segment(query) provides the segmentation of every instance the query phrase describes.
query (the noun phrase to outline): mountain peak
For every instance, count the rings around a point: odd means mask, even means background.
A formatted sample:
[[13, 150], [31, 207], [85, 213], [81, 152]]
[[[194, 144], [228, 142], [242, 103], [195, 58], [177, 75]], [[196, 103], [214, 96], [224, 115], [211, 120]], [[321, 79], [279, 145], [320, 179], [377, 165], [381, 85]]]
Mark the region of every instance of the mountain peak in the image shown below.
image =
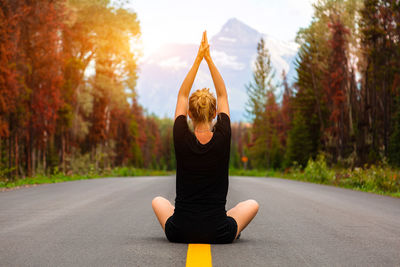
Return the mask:
[[245, 28], [249, 28], [251, 29], [248, 25], [238, 19], [233, 17], [233, 18], [228, 19], [222, 27], [222, 29], [227, 28], [238, 27]]
[[254, 45], [254, 42], [257, 43], [261, 37], [261, 33], [260, 33], [246, 24], [236, 18], [230, 18], [222, 27], [219, 33], [216, 34], [211, 40], [212, 43], [218, 43], [220, 44], [225, 43], [226, 45], [230, 45], [230, 43], [234, 42], [237, 44], [247, 45], [250, 44]]
[[246, 25], [245, 23], [234, 17], [231, 18], [227, 20], [227, 22], [222, 26], [224, 27], [225, 25], [234, 24], [239, 24]]

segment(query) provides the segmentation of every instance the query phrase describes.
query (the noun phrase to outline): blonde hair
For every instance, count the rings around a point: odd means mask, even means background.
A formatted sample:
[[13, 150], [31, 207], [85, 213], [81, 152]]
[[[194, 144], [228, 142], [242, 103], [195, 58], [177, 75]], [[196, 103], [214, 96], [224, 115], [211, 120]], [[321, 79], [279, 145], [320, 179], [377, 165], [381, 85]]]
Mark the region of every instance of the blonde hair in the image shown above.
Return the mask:
[[211, 122], [214, 117], [216, 110], [216, 100], [213, 94], [209, 90], [208, 88], [203, 88], [193, 92], [189, 99], [189, 110], [192, 115], [193, 121], [197, 123], [207, 122]]

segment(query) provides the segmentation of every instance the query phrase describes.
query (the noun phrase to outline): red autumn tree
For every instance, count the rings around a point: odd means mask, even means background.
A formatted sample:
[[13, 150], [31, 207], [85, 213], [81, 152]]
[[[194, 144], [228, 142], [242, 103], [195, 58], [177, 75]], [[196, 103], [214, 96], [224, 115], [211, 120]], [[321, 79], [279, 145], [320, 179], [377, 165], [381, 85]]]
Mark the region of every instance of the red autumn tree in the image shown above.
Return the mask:
[[62, 27], [63, 14], [62, 10], [63, 6], [53, 1], [45, 0], [37, 1], [19, 1], [20, 5], [28, 10], [26, 15], [20, 21], [21, 36], [19, 44], [19, 57], [17, 60], [19, 67], [19, 72], [23, 78], [22, 95], [24, 112], [24, 121], [22, 125], [24, 131], [26, 171], [28, 175], [32, 175], [32, 167], [37, 165], [40, 162], [46, 169], [47, 146], [52, 143], [54, 134], [58, 108], [61, 104], [60, 91], [60, 87], [62, 83], [62, 59], [60, 45], [61, 42], [59, 33]]
[[19, 54], [18, 48], [18, 44], [20, 40], [20, 23], [22, 18], [26, 15], [28, 8], [20, 3], [7, 0], [0, 0], [0, 144], [7, 138], [8, 140], [8, 148], [7, 152], [8, 162], [4, 167], [0, 162], [0, 168], [7, 168], [6, 173], [0, 171], [4, 175], [18, 177], [19, 153], [19, 139], [20, 129], [17, 122], [22, 114], [16, 113], [19, 109], [20, 105], [19, 97], [21, 96], [20, 91], [22, 88], [19, 82], [19, 75], [16, 61]]
[[329, 25], [332, 35], [329, 43], [331, 50], [331, 55], [328, 62], [327, 75], [325, 83], [325, 93], [327, 106], [330, 113], [329, 124], [326, 131], [327, 139], [327, 146], [332, 154], [334, 161], [339, 157], [343, 158], [345, 155], [345, 149], [347, 144], [348, 128], [348, 119], [347, 112], [348, 108], [345, 103], [348, 78], [348, 72], [346, 52], [347, 48], [347, 42], [346, 38], [349, 33], [349, 31], [342, 23], [339, 16], [337, 15], [333, 17], [332, 21]]
[[282, 147], [286, 147], [287, 138], [293, 116], [292, 100], [293, 94], [292, 89], [288, 83], [287, 78], [285, 71], [284, 70], [282, 74], [283, 82], [283, 90], [284, 88], [280, 112], [280, 117], [281, 119], [279, 127], [279, 136]]

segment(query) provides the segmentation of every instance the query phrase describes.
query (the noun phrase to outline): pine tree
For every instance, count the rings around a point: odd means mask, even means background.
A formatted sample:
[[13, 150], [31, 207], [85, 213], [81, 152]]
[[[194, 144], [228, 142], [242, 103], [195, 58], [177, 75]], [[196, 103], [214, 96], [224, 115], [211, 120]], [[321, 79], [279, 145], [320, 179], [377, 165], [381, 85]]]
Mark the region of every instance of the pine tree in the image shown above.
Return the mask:
[[253, 81], [246, 87], [248, 96], [248, 100], [246, 109], [248, 116], [252, 121], [252, 137], [253, 143], [249, 149], [251, 164], [257, 168], [267, 168], [271, 166], [271, 148], [273, 139], [271, 137], [276, 134], [276, 131], [274, 121], [275, 118], [270, 118], [271, 112], [276, 113], [276, 110], [270, 110], [271, 108], [275, 108], [275, 98], [273, 95], [275, 88], [272, 84], [272, 80], [274, 76], [269, 53], [263, 38], [262, 37], [257, 47], [257, 55], [253, 77]]
[[294, 115], [294, 118], [292, 123], [292, 127], [289, 132], [288, 137], [285, 158], [285, 167], [291, 166], [295, 162], [296, 162], [304, 167], [307, 163], [308, 159], [314, 154], [314, 145], [311, 139], [310, 133], [310, 129], [306, 126], [306, 121], [301, 112], [297, 111]]
[[[288, 139], [286, 153], [297, 155], [297, 152], [289, 152], [289, 146], [296, 147], [301, 147], [303, 143], [307, 143], [307, 149], [298, 153], [309, 153], [305, 156], [300, 158], [290, 156], [285, 157], [290, 159], [289, 163], [295, 161], [303, 163], [304, 159], [315, 158], [321, 146], [323, 147], [322, 133], [327, 119], [327, 110], [326, 105], [323, 101], [323, 85], [322, 87], [323, 67], [315, 61], [322, 55], [317, 53], [318, 50], [313, 41], [308, 45], [303, 45], [300, 49], [296, 63], [297, 77], [297, 82], [295, 83], [296, 93], [292, 101], [292, 112], [297, 115], [293, 115], [292, 127], [287, 138], [292, 140], [290, 144]], [[298, 121], [300, 117], [302, 122], [297, 122], [296, 128], [300, 127], [307, 133], [303, 133], [300, 138], [290, 138], [290, 132], [296, 131], [294, 123], [296, 116]], [[299, 140], [299, 144], [295, 143]]]
[[274, 74], [271, 63], [270, 56], [269, 52], [265, 45], [265, 41], [262, 37], [257, 45], [257, 57], [255, 63], [253, 75], [253, 81], [246, 86], [247, 96], [248, 94], [248, 100], [246, 106], [246, 112], [249, 119], [254, 123], [256, 123], [260, 120], [265, 109], [266, 97], [268, 89], [273, 90], [274, 86], [272, 85], [272, 81]]
[[291, 125], [291, 121], [293, 120], [293, 90], [289, 84], [288, 85], [287, 76], [284, 70], [282, 74], [283, 84], [283, 92], [282, 101], [280, 109], [280, 114], [281, 120], [279, 130], [280, 144], [281, 142], [282, 147], [286, 147], [288, 133], [290, 129]]

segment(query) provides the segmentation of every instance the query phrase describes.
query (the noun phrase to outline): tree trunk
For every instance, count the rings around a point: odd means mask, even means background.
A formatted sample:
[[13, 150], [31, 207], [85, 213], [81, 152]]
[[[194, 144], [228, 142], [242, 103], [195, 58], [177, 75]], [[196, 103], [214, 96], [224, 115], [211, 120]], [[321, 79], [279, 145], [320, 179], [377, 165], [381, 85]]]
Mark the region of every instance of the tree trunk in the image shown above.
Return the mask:
[[[12, 168], [12, 159], [13, 155], [12, 150], [12, 136], [11, 133], [8, 139], [8, 170], [11, 170]], [[7, 176], [8, 178], [12, 178], [12, 176], [11, 172], [8, 172]]]
[[15, 178], [18, 178], [19, 174], [18, 168], [19, 164], [19, 149], [18, 136], [19, 135], [15, 134], [14, 147], [15, 163], [14, 161], [15, 169], [15, 175], [14, 173]]
[[32, 155], [31, 138], [31, 132], [30, 129], [26, 137], [25, 154], [26, 154], [25, 158], [26, 162], [26, 171], [28, 172], [25, 174], [29, 177], [33, 176], [32, 175]]
[[65, 133], [64, 133], [62, 134], [61, 135], [61, 164], [60, 163], [62, 170], [63, 174], [64, 173], [66, 172], [65, 161], [66, 142]]

